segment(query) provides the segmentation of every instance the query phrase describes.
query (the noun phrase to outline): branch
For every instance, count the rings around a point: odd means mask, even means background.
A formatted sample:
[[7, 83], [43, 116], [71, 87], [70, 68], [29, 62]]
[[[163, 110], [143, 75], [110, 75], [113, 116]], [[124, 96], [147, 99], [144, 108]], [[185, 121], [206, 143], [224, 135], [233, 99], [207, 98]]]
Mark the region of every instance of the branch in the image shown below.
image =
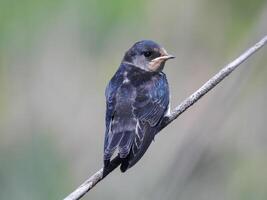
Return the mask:
[[[212, 89], [242, 63], [267, 43], [267, 34], [257, 43], [237, 58], [222, 69], [195, 92], [174, 109], [169, 115], [165, 116], [159, 125], [159, 131], [163, 129], [196, 102], [204, 95]], [[103, 167], [97, 172], [89, 178], [80, 186], [63, 200], [78, 200], [83, 196], [90, 190], [99, 182], [106, 176], [120, 165], [120, 161], [118, 157], [115, 157], [111, 162], [109, 171], [105, 171], [103, 174]]]
[[265, 35], [261, 40], [242, 54], [237, 58], [222, 69], [210, 79], [195, 92], [187, 98], [179, 105], [167, 116], [163, 119], [161, 124], [160, 127], [160, 131], [164, 128], [190, 107], [191, 106], [199, 100], [199, 99], [213, 88], [227, 76], [252, 55], [267, 43], [267, 35]]

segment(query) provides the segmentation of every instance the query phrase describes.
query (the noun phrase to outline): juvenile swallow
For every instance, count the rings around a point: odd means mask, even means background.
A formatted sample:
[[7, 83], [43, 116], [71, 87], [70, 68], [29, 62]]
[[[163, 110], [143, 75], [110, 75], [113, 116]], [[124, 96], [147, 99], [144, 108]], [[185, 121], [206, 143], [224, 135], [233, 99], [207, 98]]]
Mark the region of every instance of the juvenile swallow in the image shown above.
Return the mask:
[[160, 122], [169, 109], [169, 89], [166, 76], [162, 71], [167, 60], [174, 58], [174, 56], [168, 54], [166, 50], [158, 44], [150, 40], [144, 40], [136, 43], [126, 52], [118, 69], [110, 81], [105, 90], [106, 102], [106, 128], [104, 144], [104, 170], [109, 168], [110, 160], [116, 150], [120, 161], [120, 168], [123, 173], [137, 163], [144, 154], [153, 140], [158, 130], [158, 126]]

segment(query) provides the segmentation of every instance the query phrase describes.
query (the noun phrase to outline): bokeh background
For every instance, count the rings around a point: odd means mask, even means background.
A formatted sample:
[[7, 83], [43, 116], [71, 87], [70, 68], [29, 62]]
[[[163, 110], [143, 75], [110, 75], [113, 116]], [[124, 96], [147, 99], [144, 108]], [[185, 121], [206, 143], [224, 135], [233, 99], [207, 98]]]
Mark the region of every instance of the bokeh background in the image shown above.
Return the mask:
[[[111, 1], [85, 0], [42, 0], [0, 0], [0, 199], [43, 200], [61, 199], [102, 166], [105, 105], [104, 90], [107, 83], [117, 68], [125, 51], [135, 42], [142, 39], [152, 39], [163, 45], [176, 59], [168, 62], [165, 68], [172, 94], [172, 108], [199, 87], [222, 67], [240, 54], [267, 33], [267, 0], [178, 0], [133, 1], [115, 0]], [[267, 200], [267, 134], [266, 130], [267, 114], [267, 48], [265, 47], [241, 66], [217, 87], [159, 134], [144, 157], [135, 167], [123, 174], [116, 170], [84, 197], [84, 199], [171, 200], [175, 199], [184, 200], [222, 200], [226, 199], [241, 200]]]

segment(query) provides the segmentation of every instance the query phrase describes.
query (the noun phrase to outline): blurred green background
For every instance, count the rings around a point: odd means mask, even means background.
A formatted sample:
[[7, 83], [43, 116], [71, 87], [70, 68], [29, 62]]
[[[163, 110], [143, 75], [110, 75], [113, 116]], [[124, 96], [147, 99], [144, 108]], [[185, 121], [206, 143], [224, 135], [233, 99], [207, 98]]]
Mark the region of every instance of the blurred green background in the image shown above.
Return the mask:
[[[199, 0], [132, 1], [116, 0], [111, 1], [83, 0], [42, 0], [0, 0], [0, 199], [19, 199], [23, 200], [48, 199], [61, 199], [102, 166], [105, 105], [104, 90], [107, 83], [117, 68], [125, 51], [135, 42], [142, 39], [152, 39], [163, 45], [176, 59], [168, 62], [165, 71], [168, 77], [172, 95], [172, 106], [176, 105], [200, 86], [222, 67], [267, 33], [267, 0], [227, 0], [223, 1]], [[237, 200], [267, 200], [267, 135], [266, 131], [267, 109], [267, 51], [266, 47], [239, 68], [198, 103], [159, 134], [150, 149], [139, 163], [125, 174], [115, 171], [89, 193], [83, 199], [110, 199], [145, 200], [149, 199], [212, 200], [232, 199]]]

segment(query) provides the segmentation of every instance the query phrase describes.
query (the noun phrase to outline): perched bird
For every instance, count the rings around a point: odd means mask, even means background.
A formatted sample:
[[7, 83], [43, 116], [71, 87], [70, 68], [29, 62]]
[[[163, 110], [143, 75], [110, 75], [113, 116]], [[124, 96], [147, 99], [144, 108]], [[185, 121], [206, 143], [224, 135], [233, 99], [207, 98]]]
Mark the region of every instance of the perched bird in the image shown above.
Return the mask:
[[105, 91], [106, 101], [106, 128], [104, 144], [104, 170], [109, 168], [111, 156], [117, 151], [120, 162], [120, 170], [124, 172], [138, 162], [148, 148], [158, 130], [157, 126], [169, 109], [169, 88], [166, 76], [162, 71], [167, 60], [175, 57], [168, 54], [165, 49], [158, 44], [150, 40], [144, 40], [136, 43], [126, 52], [122, 61], [117, 71], [110, 81]]

